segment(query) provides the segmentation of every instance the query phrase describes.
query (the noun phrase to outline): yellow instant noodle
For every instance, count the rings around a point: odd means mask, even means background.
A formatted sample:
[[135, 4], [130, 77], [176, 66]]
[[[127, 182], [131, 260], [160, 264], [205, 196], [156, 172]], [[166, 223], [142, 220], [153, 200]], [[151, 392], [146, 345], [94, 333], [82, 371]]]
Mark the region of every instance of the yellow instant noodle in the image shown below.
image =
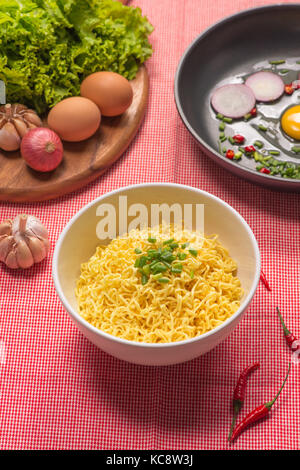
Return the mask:
[[[221, 324], [235, 312], [239, 307], [243, 291], [239, 280], [236, 276], [237, 265], [217, 239], [217, 236], [207, 237], [201, 234], [172, 226], [164, 227], [160, 226], [154, 229], [134, 230], [113, 240], [106, 246], [99, 246], [90, 260], [81, 266], [81, 275], [77, 282], [76, 292], [80, 315], [91, 324], [102, 331], [127, 340], [150, 343], [169, 343], [195, 337], [211, 330]], [[184, 250], [187, 255], [186, 259], [179, 262], [184, 266], [181, 274], [166, 273], [171, 282], [162, 285], [151, 276], [144, 286], [141, 282], [141, 276], [134, 264], [138, 256], [134, 250], [138, 247], [144, 252], [154, 247], [148, 240], [149, 234], [161, 243], [171, 237], [179, 244], [187, 242], [199, 253], [196, 257], [189, 253], [188, 248]]]

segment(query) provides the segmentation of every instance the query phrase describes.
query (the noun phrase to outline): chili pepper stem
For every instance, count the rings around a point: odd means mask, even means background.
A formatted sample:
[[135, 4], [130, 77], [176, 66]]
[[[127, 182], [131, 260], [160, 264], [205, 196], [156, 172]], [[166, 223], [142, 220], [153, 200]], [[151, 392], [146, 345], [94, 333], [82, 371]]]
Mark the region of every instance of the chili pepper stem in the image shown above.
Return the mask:
[[277, 305], [276, 309], [282, 325], [284, 332], [285, 336], [287, 336], [291, 334], [291, 333], [287, 328], [284, 322], [283, 318], [279, 309]]
[[267, 403], [265, 403], [265, 406], [270, 410], [278, 398], [286, 382], [290, 372], [291, 364], [290, 362], [289, 365], [287, 373], [283, 382], [278, 392], [274, 398], [273, 399], [273, 400]]

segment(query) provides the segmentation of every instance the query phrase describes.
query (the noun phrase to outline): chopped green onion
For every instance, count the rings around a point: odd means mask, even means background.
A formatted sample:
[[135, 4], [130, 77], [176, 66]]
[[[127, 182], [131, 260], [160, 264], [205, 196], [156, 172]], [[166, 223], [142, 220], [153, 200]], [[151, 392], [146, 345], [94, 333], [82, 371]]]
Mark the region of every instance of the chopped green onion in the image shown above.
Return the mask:
[[279, 155], [280, 155], [280, 151], [274, 150], [270, 150], [269, 153], [271, 155], [276, 155], [274, 156]]
[[183, 265], [180, 263], [174, 263], [173, 266], [175, 269], [179, 269], [182, 270], [183, 269]]
[[148, 237], [148, 242], [152, 243], [156, 243], [156, 238]]
[[142, 268], [147, 262], [147, 257], [143, 255], [143, 257], [142, 255], [139, 259], [139, 267]]
[[254, 160], [257, 161], [262, 161], [262, 157], [263, 158], [261, 154], [259, 152], [255, 151], [253, 155], [254, 156]]
[[283, 64], [287, 61], [283, 60], [273, 60], [268, 62], [270, 63], [268, 64], [274, 65], [278, 65]]
[[171, 249], [175, 249], [179, 247], [178, 243], [171, 243], [170, 246]]
[[266, 132], [267, 131], [267, 127], [261, 124], [259, 124], [258, 127], [261, 131]]
[[154, 258], [158, 258], [159, 256], [159, 252], [156, 250], [151, 249], [147, 251], [148, 257], [152, 259]]
[[143, 266], [142, 270], [144, 274], [148, 276], [150, 275], [150, 269], [151, 271], [150, 266], [149, 264], [144, 266]]
[[247, 121], [250, 119], [251, 119], [252, 115], [251, 113], [247, 113], [244, 117], [244, 120]]
[[240, 152], [235, 153], [234, 158], [234, 160], [240, 160], [242, 157], [242, 152], [238, 151]]
[[264, 144], [262, 141], [258, 140], [257, 139], [254, 143], [254, 146], [259, 148], [259, 149], [263, 148]]
[[230, 136], [229, 135], [228, 139], [231, 144], [236, 144], [235, 140]]
[[163, 263], [166, 267], [167, 266], [168, 269], [171, 269], [172, 267], [171, 263], [167, 262], [168, 261], [163, 261]]
[[224, 117], [223, 120], [224, 122], [228, 123], [232, 123], [233, 119], [228, 117]]
[[138, 248], [137, 248], [134, 250], [136, 254], [141, 254], [142, 252], [142, 250]]
[[153, 266], [151, 270], [152, 270], [153, 273], [163, 272], [167, 270], [168, 269], [163, 263], [159, 262], [154, 266]]
[[222, 121], [219, 125], [219, 131], [224, 131], [225, 129], [225, 123], [223, 122]]
[[300, 147], [294, 146], [290, 149], [294, 152], [297, 153], [299, 153], [300, 151]]
[[194, 271], [193, 269], [190, 273], [191, 280], [192, 279], [194, 279]]
[[142, 285], [145, 285], [148, 281], [149, 277], [144, 274], [142, 274], [142, 280], [141, 278]]
[[161, 278], [162, 277], [161, 273], [157, 273], [159, 274], [154, 274], [152, 275], [153, 279], [157, 280]]
[[242, 147], [238, 147], [238, 150], [244, 154], [245, 154], [245, 149]]
[[194, 249], [189, 249], [190, 254], [196, 257], [198, 255], [198, 251]]
[[137, 258], [134, 264], [134, 267], [139, 267], [140, 263], [140, 258]]
[[172, 243], [174, 240], [174, 238], [172, 238], [163, 242], [163, 245], [166, 245]]
[[289, 72], [289, 69], [279, 69], [278, 71], [280, 72], [278, 73], [285, 74]]
[[162, 277], [156, 280], [159, 282], [162, 283], [169, 283], [170, 281], [170, 279]]
[[220, 113], [219, 112], [216, 116], [218, 119], [223, 120], [224, 116]]
[[189, 244], [191, 243], [187, 242], [181, 245], [182, 250], [183, 249], [185, 249], [188, 248], [186, 247], [190, 245]]
[[182, 260], [186, 259], [187, 255], [186, 253], [180, 252], [177, 254], [178, 259], [181, 260]]

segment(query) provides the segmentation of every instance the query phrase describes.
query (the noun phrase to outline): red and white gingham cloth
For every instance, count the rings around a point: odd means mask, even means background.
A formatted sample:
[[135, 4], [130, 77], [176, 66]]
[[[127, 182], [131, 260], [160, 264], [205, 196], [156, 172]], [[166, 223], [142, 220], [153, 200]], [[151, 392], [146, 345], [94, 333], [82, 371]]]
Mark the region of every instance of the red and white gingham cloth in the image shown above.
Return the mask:
[[[147, 65], [150, 77], [150, 95], [146, 117], [134, 141], [118, 162], [104, 175], [79, 191], [53, 201], [28, 204], [0, 203], [0, 220], [24, 212], [35, 214], [50, 228], [51, 250], [48, 260], [27, 271], [12, 272], [1, 265], [0, 273], [0, 449], [229, 449], [226, 439], [232, 416], [231, 402], [233, 389], [240, 371], [249, 362], [260, 360], [261, 367], [249, 380], [246, 402], [241, 416], [255, 406], [273, 398], [286, 372], [290, 355], [275, 310], [276, 305], [280, 306], [289, 328], [300, 338], [299, 317], [300, 203], [298, 194], [281, 193], [261, 188], [237, 178], [219, 167], [200, 151], [183, 125], [176, 111], [173, 95], [173, 84], [176, 67], [185, 48], [205, 28], [225, 16], [243, 9], [272, 2], [246, 0], [134, 0], [155, 26], [151, 39], [155, 51]], [[141, 367], [118, 360], [96, 348], [75, 327], [56, 296], [51, 276], [51, 261], [56, 240], [68, 220], [83, 206], [98, 196], [111, 190], [131, 184], [158, 181], [182, 183], [206, 190], [223, 199], [241, 213], [254, 231], [262, 254], [262, 266], [273, 290], [269, 293], [261, 283], [247, 314], [228, 339], [206, 355], [184, 364], [165, 367]], [[234, 445], [234, 449], [300, 449], [299, 420], [300, 413], [299, 366], [294, 365], [283, 393], [272, 410], [272, 416], [245, 432]]]

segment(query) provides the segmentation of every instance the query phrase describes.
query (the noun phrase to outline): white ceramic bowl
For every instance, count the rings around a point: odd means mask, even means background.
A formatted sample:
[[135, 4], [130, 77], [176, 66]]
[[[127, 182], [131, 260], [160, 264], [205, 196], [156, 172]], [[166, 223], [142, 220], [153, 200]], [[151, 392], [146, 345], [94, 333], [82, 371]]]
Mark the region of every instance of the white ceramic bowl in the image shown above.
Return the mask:
[[[250, 228], [244, 219], [230, 206], [218, 198], [206, 192], [187, 186], [163, 183], [155, 183], [130, 186], [103, 195], [82, 208], [68, 223], [61, 234], [56, 245], [53, 260], [53, 277], [56, 290], [65, 308], [82, 333], [94, 344], [108, 353], [118, 358], [134, 363], [146, 365], [165, 365], [183, 362], [204, 354], [216, 346], [228, 336], [239, 322], [246, 311], [255, 293], [260, 278], [260, 254], [256, 240]], [[198, 337], [178, 342], [163, 344], [150, 344], [124, 340], [100, 331], [88, 323], [78, 314], [77, 303], [74, 292], [76, 281], [80, 274], [80, 263], [87, 261], [100, 243], [96, 233], [96, 227], [100, 219], [95, 212], [101, 204], [110, 204], [115, 208], [118, 220], [119, 214], [119, 196], [127, 196], [127, 204], [144, 203], [149, 210], [150, 204], [170, 204], [178, 203], [182, 206], [186, 204], [204, 204], [204, 229], [206, 234], [218, 234], [222, 244], [229, 249], [230, 254], [236, 261], [238, 265], [238, 276], [241, 281], [244, 292], [240, 307], [235, 314], [213, 330]], [[117, 224], [117, 235], [119, 229]]]

